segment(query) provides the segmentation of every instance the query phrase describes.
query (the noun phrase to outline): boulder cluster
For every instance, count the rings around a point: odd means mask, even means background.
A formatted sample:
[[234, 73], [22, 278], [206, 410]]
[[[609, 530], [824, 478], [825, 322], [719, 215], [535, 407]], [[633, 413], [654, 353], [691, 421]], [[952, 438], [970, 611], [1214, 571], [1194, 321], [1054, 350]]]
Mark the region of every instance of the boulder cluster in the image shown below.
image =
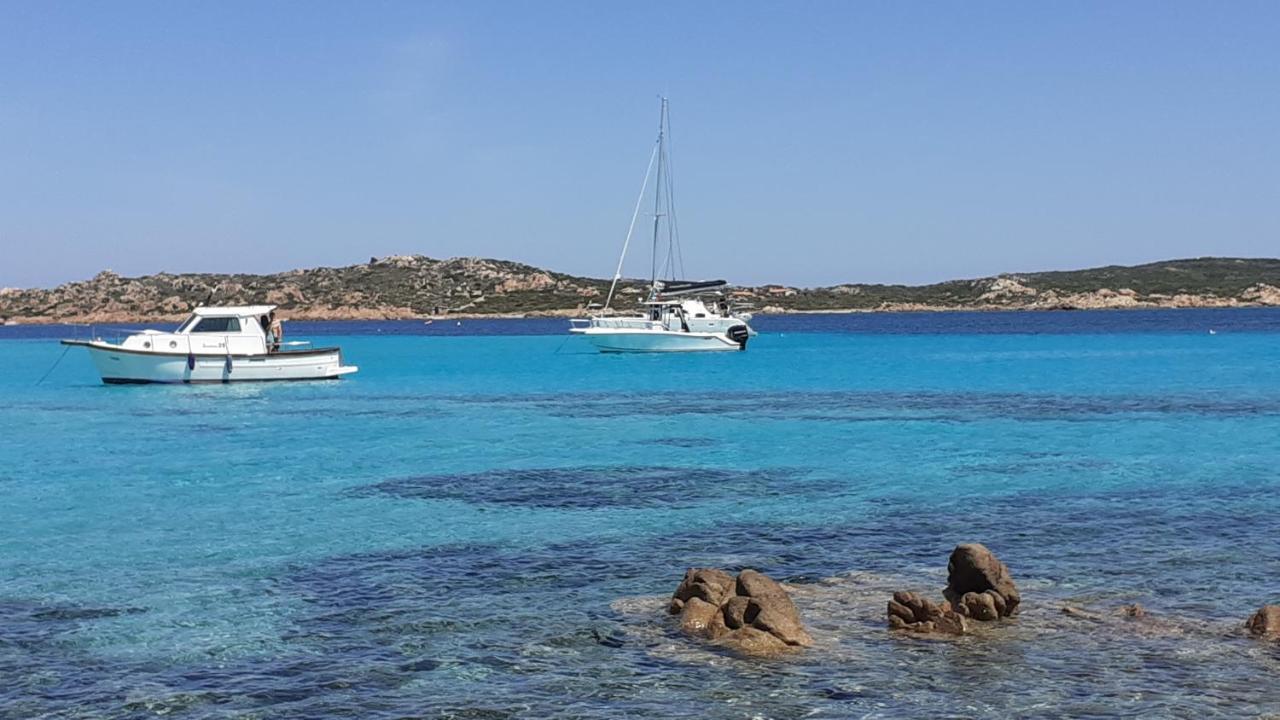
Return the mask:
[[772, 655], [811, 645], [813, 641], [803, 625], [798, 611], [787, 592], [781, 585], [764, 574], [751, 570], [744, 570], [736, 576], [719, 569], [694, 568], [688, 570], [670, 602], [669, 613], [680, 617], [680, 627], [685, 633], [704, 638], [743, 654], [752, 655]]
[[916, 632], [961, 635], [968, 633], [970, 621], [988, 622], [1011, 616], [1016, 612], [1021, 600], [1020, 594], [1006, 566], [991, 551], [981, 544], [961, 544], [952, 551], [948, 565], [948, 583], [943, 592], [944, 601], [936, 603], [914, 592], [898, 591], [888, 603], [888, 621], [891, 628]]
[[[713, 568], [689, 568], [667, 607], [671, 615], [679, 617], [680, 629], [687, 635], [704, 639], [747, 656], [771, 656], [810, 646], [815, 642], [802, 623], [800, 614], [785, 587], [767, 576], [751, 569], [736, 574]], [[960, 636], [970, 633], [976, 623], [996, 622], [1017, 614], [1022, 597], [1006, 565], [981, 543], [957, 545], [949, 556], [947, 584], [939, 601], [911, 591], [896, 591], [887, 604], [887, 623], [892, 630], [927, 634]], [[1253, 637], [1280, 642], [1280, 605], [1264, 605], [1247, 620], [1245, 628]], [[1064, 614], [1096, 622], [1108, 622], [1108, 616], [1151, 623], [1148, 612], [1139, 604], [1121, 606], [1112, 616], [1100, 615], [1072, 606], [1061, 607]]]

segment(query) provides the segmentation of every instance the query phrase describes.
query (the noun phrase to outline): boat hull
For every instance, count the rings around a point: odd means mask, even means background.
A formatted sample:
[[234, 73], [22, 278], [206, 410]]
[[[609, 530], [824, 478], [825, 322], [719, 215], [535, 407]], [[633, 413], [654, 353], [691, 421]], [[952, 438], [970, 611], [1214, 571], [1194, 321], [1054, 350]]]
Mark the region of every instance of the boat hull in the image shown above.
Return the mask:
[[740, 351], [743, 346], [720, 333], [707, 333], [663, 331], [653, 331], [599, 330], [594, 329], [577, 330], [602, 353], [654, 353]]
[[190, 383], [215, 383], [334, 379], [358, 371], [356, 367], [342, 365], [341, 350], [333, 348], [251, 355], [180, 354], [124, 350], [110, 343], [66, 341], [63, 344], [85, 346], [103, 382], [107, 384]]

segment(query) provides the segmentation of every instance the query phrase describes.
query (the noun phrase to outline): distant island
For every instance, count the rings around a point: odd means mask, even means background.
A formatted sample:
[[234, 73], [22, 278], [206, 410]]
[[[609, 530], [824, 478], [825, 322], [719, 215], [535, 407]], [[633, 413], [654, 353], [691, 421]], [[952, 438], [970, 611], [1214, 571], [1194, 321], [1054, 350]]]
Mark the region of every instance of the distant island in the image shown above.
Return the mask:
[[[302, 320], [397, 319], [452, 315], [487, 316], [562, 316], [578, 314], [603, 301], [610, 281], [569, 275], [514, 262], [476, 258], [435, 259], [410, 255], [373, 258], [367, 263], [335, 268], [318, 268], [263, 275], [238, 274], [162, 273], [129, 279], [105, 270], [90, 280], [65, 284], [53, 289], [0, 289], [0, 319], [16, 323], [173, 321], [183, 318], [195, 305], [267, 303], [280, 306], [289, 318]], [[1019, 273], [917, 286], [870, 284], [849, 284], [812, 288], [771, 285], [732, 288], [733, 300], [765, 313], [962, 310], [1064, 310], [1085, 309], [1280, 306], [1280, 259], [1198, 258], [1070, 271]], [[645, 280], [623, 280], [614, 308], [632, 310], [645, 291]]]

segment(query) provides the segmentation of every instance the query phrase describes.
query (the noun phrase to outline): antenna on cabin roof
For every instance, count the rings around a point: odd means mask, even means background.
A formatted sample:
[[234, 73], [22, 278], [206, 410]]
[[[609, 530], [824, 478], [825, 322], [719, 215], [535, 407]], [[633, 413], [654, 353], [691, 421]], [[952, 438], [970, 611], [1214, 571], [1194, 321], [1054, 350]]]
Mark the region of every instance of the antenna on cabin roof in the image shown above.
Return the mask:
[[209, 291], [204, 300], [197, 304], [197, 307], [209, 305], [213, 300], [219, 286], [215, 284]]

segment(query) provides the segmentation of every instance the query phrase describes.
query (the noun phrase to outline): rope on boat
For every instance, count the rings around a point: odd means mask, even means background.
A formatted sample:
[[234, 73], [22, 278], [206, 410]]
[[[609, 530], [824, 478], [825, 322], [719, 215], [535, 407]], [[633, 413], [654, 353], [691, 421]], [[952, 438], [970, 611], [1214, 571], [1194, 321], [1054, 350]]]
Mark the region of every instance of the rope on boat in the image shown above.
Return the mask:
[[53, 364], [40, 378], [35, 384], [35, 386], [39, 386], [46, 379], [47, 379], [65, 356], [72, 346], [66, 346], [63, 351], [58, 357]]

